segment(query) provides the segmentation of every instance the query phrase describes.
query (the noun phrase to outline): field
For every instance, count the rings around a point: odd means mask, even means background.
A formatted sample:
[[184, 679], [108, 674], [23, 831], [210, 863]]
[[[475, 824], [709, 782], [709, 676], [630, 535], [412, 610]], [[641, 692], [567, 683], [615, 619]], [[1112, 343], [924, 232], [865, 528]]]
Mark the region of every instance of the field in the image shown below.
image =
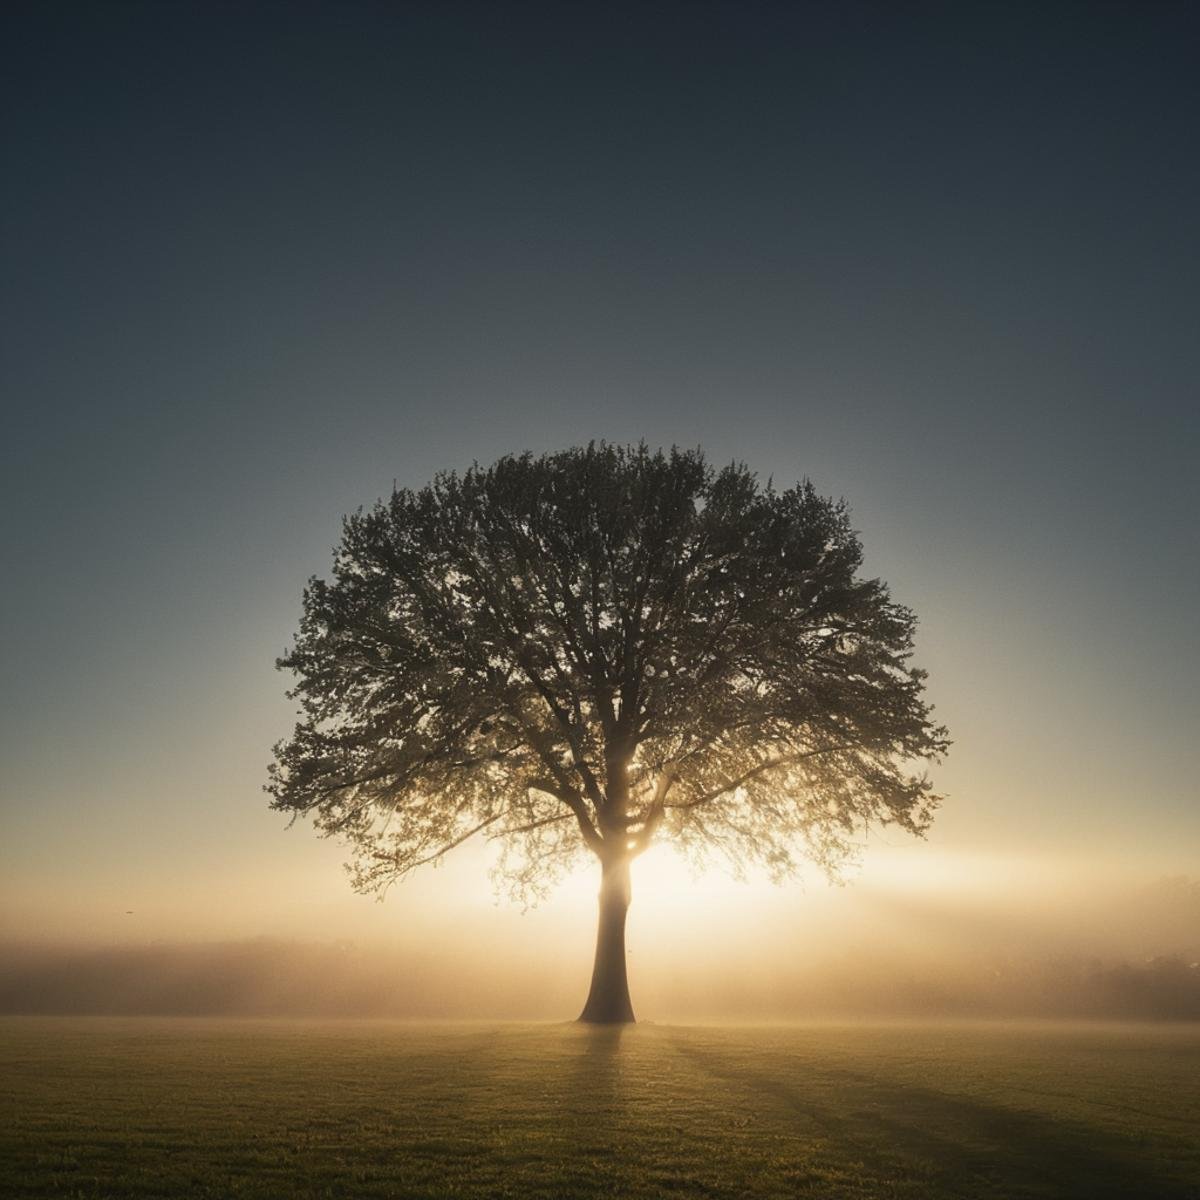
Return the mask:
[[671, 1197], [972, 1198], [1072, 1197], [1081, 1200], [1200, 1197], [1200, 1028], [985, 1024], [812, 1025], [763, 1028], [640, 1025], [626, 1030], [508, 1024], [423, 1026], [390, 1023], [10, 1018], [0, 1021], [0, 1195], [15, 1197]]

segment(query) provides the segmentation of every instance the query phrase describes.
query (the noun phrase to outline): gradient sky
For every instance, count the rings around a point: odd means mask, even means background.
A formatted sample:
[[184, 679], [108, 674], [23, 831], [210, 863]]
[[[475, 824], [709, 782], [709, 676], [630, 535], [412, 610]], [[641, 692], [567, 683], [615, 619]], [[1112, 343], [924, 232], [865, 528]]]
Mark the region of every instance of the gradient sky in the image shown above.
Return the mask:
[[8, 7], [4, 20], [1, 512], [0, 933], [16, 939], [383, 929], [452, 894], [435, 876], [367, 912], [337, 869], [340, 853], [266, 810], [265, 765], [292, 717], [273, 663], [295, 629], [305, 577], [327, 570], [343, 513], [443, 468], [600, 439], [686, 445], [848, 498], [868, 562], [922, 618], [918, 658], [956, 747], [935, 779], [950, 797], [922, 853], [1171, 873], [1200, 864], [1198, 651], [1200, 379], [1200, 8], [1187, 4], [725, 5], [46, 4]]

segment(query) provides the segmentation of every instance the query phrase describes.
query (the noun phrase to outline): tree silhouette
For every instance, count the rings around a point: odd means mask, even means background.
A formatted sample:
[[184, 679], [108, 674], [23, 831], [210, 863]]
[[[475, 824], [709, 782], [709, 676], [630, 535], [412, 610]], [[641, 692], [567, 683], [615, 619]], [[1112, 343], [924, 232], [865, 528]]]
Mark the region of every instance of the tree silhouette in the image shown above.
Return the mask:
[[878, 580], [857, 578], [862, 551], [843, 504], [820, 497], [808, 483], [778, 491], [738, 464], [715, 471], [700, 453], [595, 444], [539, 457], [525, 454], [436, 479], [346, 518], [331, 581], [310, 580], [298, 637], [278, 665], [296, 673], [303, 720], [276, 749], [268, 787], [276, 809], [312, 816], [319, 832], [344, 838], [354, 851], [354, 884], [375, 891], [478, 834], [502, 840], [501, 868], [517, 893], [540, 893], [581, 855], [594, 854], [601, 866], [599, 927], [591, 989], [580, 1019], [599, 1022], [632, 1021], [624, 945], [632, 860], [663, 836], [699, 858], [724, 854], [736, 867], [755, 859], [783, 877], [804, 857], [834, 871], [870, 823], [888, 823], [921, 835], [938, 801], [919, 766], [949, 745], [922, 696], [924, 673], [909, 666], [915, 618]]

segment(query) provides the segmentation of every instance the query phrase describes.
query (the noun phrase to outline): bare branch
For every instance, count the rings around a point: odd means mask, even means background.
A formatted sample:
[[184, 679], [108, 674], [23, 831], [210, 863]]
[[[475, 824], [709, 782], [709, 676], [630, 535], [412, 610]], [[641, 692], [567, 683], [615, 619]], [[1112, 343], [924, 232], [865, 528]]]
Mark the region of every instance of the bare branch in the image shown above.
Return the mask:
[[648, 848], [663, 819], [666, 798], [672, 786], [679, 777], [679, 770], [676, 764], [668, 763], [660, 770], [653, 797], [647, 809], [642, 828], [632, 840], [630, 850], [633, 855], [639, 855]]
[[432, 853], [415, 861], [406, 863], [400, 855], [377, 852], [372, 855], [375, 860], [395, 863], [399, 874], [405, 874], [418, 867], [434, 861], [502, 818], [504, 814], [498, 813], [486, 819], [461, 835], [448, 842]]
[[806, 752], [779, 756], [760, 763], [735, 778], [697, 797], [679, 804], [670, 805], [666, 807], [684, 809], [690, 809], [707, 803], [737, 789], [764, 772], [825, 754], [854, 749], [852, 746], [842, 745], [822, 748]]
[[489, 840], [532, 831], [542, 827], [571, 819], [573, 814], [569, 813], [564, 813], [548, 817], [515, 827], [507, 827], [489, 836]]
[[548, 780], [535, 779], [528, 781], [528, 787], [554, 796], [569, 807], [576, 818], [584, 841], [590, 848], [599, 853], [605, 842], [588, 815], [583, 799], [575, 792], [568, 788], [554, 787]]

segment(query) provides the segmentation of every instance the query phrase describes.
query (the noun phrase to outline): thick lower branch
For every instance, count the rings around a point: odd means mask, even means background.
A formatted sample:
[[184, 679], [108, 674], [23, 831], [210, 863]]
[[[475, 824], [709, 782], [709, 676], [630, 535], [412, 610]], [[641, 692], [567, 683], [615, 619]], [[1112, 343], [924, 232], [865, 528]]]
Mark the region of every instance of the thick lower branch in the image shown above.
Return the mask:
[[641, 829], [630, 842], [630, 853], [634, 856], [640, 855], [648, 848], [664, 817], [667, 796], [679, 776], [679, 769], [673, 762], [664, 765], [656, 783], [655, 793], [647, 809]]
[[603, 840], [589, 817], [584, 800], [576, 793], [572, 793], [545, 780], [535, 779], [528, 782], [530, 788], [552, 795], [567, 806], [576, 819], [584, 842], [597, 853], [601, 851]]

